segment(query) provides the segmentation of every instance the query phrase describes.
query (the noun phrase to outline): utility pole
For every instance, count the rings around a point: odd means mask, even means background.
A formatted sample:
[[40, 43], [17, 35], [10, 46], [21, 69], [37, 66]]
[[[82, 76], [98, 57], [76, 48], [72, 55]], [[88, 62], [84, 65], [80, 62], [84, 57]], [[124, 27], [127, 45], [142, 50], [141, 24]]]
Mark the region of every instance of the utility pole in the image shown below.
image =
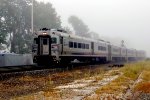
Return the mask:
[[31, 13], [31, 31], [33, 35], [33, 0], [32, 0]]
[[125, 47], [124, 42], [124, 40], [122, 40], [121, 43], [121, 47]]

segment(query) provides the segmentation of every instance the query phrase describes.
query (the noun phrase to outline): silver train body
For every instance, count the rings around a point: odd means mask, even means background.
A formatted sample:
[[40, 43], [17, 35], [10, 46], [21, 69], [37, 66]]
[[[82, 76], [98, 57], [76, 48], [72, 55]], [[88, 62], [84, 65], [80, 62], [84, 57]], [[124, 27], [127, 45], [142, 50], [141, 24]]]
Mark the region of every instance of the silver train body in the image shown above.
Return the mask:
[[62, 63], [79, 62], [94, 62], [92, 63], [99, 62], [103, 63], [112, 62], [133, 61], [141, 60], [145, 59], [146, 53], [145, 55], [145, 51], [125, 48], [126, 47], [119, 47], [109, 43], [103, 41], [90, 39], [73, 35], [68, 34], [63, 32], [59, 30], [42, 30], [38, 32], [36, 37], [34, 39], [33, 48], [32, 50], [34, 59], [32, 60], [36, 63], [41, 64], [45, 64], [50, 63], [48, 64], [57, 63]]

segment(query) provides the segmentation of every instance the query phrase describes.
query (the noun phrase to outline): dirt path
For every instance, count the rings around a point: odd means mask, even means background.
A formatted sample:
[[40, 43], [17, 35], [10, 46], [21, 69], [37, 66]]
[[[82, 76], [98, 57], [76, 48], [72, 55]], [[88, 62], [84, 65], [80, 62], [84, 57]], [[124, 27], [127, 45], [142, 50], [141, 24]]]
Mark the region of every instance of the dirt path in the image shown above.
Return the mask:
[[120, 75], [122, 74], [120, 73], [117, 75], [111, 75], [113, 71], [119, 71], [117, 70], [111, 70], [109, 71], [105, 74], [104, 75], [102, 79], [98, 81], [95, 80], [95, 77], [91, 77], [88, 79], [77, 80], [73, 82], [66, 85], [56, 87], [56, 89], [60, 89], [60, 92], [64, 94], [65, 95], [62, 95], [61, 99], [65, 99], [64, 100], [68, 99], [77, 100], [81, 100], [87, 98], [87, 97], [92, 95], [95, 94], [95, 91], [102, 86], [103, 86], [109, 83], [113, 80], [117, 78], [118, 78], [119, 74]]

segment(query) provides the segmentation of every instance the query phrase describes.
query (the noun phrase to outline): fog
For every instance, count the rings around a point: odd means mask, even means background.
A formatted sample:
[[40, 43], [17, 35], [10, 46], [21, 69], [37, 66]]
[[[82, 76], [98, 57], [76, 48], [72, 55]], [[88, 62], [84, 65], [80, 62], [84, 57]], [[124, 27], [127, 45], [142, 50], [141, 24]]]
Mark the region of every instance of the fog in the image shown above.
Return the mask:
[[148, 44], [150, 40], [150, 1], [148, 0], [39, 0], [37, 1], [51, 2], [59, 15], [61, 16], [62, 24], [62, 26], [67, 26], [71, 27], [68, 23], [68, 17], [71, 15], [75, 15], [82, 19], [85, 23], [89, 26], [90, 30], [98, 33], [102, 39], [104, 39], [108, 40], [117, 45], [120, 45], [120, 41], [124, 39], [126, 47], [130, 48], [134, 48], [138, 50], [144, 50], [146, 51], [148, 56], [150, 56], [150, 47]]

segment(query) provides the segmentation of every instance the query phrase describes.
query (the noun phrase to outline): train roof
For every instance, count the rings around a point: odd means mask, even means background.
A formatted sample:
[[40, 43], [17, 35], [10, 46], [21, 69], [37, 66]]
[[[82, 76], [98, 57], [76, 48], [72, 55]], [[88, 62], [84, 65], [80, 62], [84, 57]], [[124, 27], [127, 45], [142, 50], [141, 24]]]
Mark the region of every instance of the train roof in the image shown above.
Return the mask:
[[108, 44], [116, 47], [125, 49], [130, 50], [135, 50], [141, 52], [146, 52], [143, 50], [138, 50], [131, 48], [129, 48], [118, 46], [115, 45], [110, 43], [110, 42], [99, 39], [96, 39], [96, 40], [84, 37], [79, 36], [74, 34], [67, 33], [66, 31], [59, 29], [49, 29], [43, 28], [42, 30], [41, 28], [37, 35], [39, 35], [43, 33], [44, 32], [48, 33], [49, 35], [54, 34], [61, 36], [73, 38], [81, 39], [93, 42], [96, 42]]
[[97, 42], [109, 44], [111, 43], [100, 39], [98, 40], [99, 39], [96, 40], [84, 37], [79, 36], [74, 34], [70, 34], [63, 31], [60, 31], [53, 29], [49, 30], [40, 30], [37, 35], [41, 35], [43, 32], [47, 32], [49, 35], [54, 34], [65, 37], [75, 38], [85, 40], [95, 42]]

